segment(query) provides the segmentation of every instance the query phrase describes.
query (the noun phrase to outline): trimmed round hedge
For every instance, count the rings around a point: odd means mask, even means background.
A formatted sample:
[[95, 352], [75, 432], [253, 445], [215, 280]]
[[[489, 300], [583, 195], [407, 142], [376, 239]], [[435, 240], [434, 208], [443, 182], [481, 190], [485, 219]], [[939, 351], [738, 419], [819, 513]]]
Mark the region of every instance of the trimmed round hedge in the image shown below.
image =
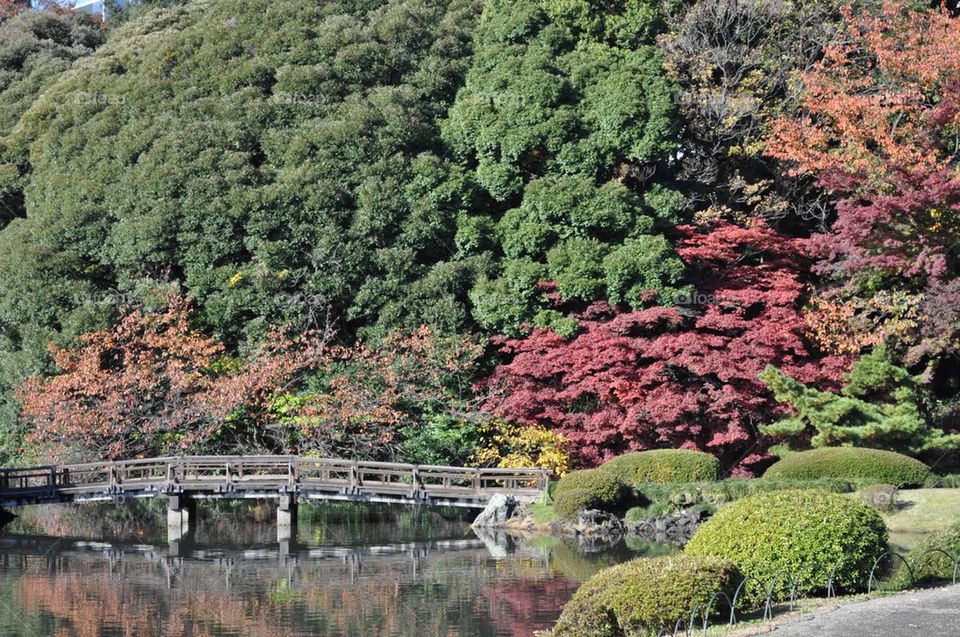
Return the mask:
[[579, 511], [589, 509], [600, 509], [604, 511], [605, 503], [587, 489], [570, 489], [556, 495], [553, 501], [553, 508], [557, 515], [566, 518], [571, 518], [576, 516]]
[[665, 449], [629, 453], [607, 461], [600, 467], [620, 477], [627, 485], [636, 486], [650, 483], [659, 484], [695, 482], [710, 482], [718, 480], [720, 476], [720, 462], [713, 456], [704, 452], [682, 449]]
[[[664, 628], [672, 630], [678, 618], [688, 618], [692, 608], [699, 604], [702, 609], [714, 593], [723, 592], [730, 598], [742, 577], [732, 562], [719, 559], [676, 555], [637, 559], [602, 570], [583, 584], [565, 606], [555, 627], [547, 634], [553, 637], [621, 637], [625, 635], [656, 635]], [[719, 602], [714, 610], [719, 614], [722, 606]]]
[[629, 496], [629, 489], [616, 475], [601, 469], [587, 469], [570, 472], [561, 478], [554, 491], [554, 509], [560, 516], [571, 517], [578, 511], [584, 509], [598, 509], [610, 512], [621, 507]]
[[920, 461], [904, 455], [884, 450], [850, 447], [825, 447], [807, 451], [791, 453], [767, 469], [763, 478], [809, 480], [829, 477], [850, 480], [863, 486], [874, 484], [890, 484], [899, 488], [922, 486], [929, 475], [929, 468]]
[[835, 565], [834, 583], [837, 588], [847, 591], [857, 590], [866, 586], [872, 564], [887, 548], [887, 530], [881, 517], [876, 511], [851, 497], [814, 490], [789, 490], [752, 495], [727, 505], [699, 528], [684, 550], [688, 555], [716, 557], [733, 561], [745, 575], [760, 580], [748, 582], [742, 594], [743, 606], [738, 600], [738, 610], [758, 606], [766, 596], [766, 588], [778, 574], [783, 573], [773, 590], [776, 599], [788, 597], [793, 579], [797, 578], [797, 594], [802, 596], [825, 591]]

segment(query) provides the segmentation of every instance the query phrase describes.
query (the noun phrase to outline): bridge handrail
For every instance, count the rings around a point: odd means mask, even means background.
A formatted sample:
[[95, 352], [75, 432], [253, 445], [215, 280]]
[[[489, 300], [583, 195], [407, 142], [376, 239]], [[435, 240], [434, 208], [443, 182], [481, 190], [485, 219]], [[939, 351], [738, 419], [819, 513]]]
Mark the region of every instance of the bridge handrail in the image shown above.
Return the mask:
[[482, 468], [383, 462], [297, 456], [167, 456], [163, 457], [70, 464], [56, 464], [17, 468], [0, 468], [0, 495], [14, 495], [25, 492], [50, 491], [75, 487], [94, 488], [100, 486], [114, 488], [128, 480], [162, 484], [166, 489], [181, 482], [191, 483], [220, 481], [230, 486], [238, 478], [253, 484], [273, 480], [291, 487], [339, 484], [355, 488], [366, 487], [396, 488], [405, 485], [415, 490], [435, 489], [480, 491], [499, 488], [520, 491], [544, 491], [548, 484], [548, 472], [538, 468]]

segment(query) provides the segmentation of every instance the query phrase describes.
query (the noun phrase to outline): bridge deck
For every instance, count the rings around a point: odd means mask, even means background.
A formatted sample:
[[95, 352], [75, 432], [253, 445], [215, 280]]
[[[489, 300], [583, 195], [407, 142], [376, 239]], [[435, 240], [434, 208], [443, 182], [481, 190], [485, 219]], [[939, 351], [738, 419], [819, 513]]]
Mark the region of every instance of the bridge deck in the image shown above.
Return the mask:
[[0, 469], [0, 506], [121, 499], [125, 498], [188, 494], [194, 497], [276, 497], [287, 494], [307, 498], [440, 505], [482, 508], [493, 494], [502, 493], [531, 502], [547, 489], [548, 474], [542, 469], [501, 469], [434, 466], [286, 456], [199, 456], [160, 458], [113, 462]]

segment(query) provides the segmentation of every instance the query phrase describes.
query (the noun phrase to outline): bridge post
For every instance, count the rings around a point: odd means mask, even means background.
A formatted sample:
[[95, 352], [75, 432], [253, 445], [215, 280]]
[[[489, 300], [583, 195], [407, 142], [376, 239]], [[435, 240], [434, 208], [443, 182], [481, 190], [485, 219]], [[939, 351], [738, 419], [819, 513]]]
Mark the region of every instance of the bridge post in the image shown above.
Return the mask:
[[168, 543], [178, 542], [192, 538], [196, 517], [196, 508], [195, 501], [186, 494], [170, 494], [168, 498], [167, 527], [167, 537]]
[[297, 518], [298, 512], [297, 495], [294, 493], [282, 493], [280, 496], [277, 511], [277, 538], [280, 543], [288, 542], [291, 540], [296, 540], [297, 534]]

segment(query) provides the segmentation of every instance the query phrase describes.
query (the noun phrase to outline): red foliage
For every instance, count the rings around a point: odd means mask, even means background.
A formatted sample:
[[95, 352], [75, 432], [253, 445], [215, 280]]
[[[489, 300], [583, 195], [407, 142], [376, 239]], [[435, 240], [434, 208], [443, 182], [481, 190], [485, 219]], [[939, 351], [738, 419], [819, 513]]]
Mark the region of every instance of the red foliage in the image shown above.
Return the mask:
[[779, 416], [781, 410], [757, 377], [770, 364], [805, 382], [837, 383], [848, 362], [840, 357], [817, 357], [804, 338], [805, 324], [800, 309], [806, 288], [800, 281], [802, 242], [779, 235], [759, 222], [746, 229], [723, 222], [703, 235], [687, 226], [677, 251], [692, 269], [698, 291], [689, 307], [655, 307], [627, 313], [597, 303], [578, 315], [581, 331], [569, 341], [548, 330], [536, 330], [526, 337], [506, 340], [501, 350], [512, 358], [497, 368], [485, 384], [493, 393], [486, 406], [502, 417], [526, 423], [542, 423], [557, 429], [571, 441], [582, 463], [593, 464], [625, 451], [669, 447], [697, 448], [713, 453], [737, 474], [748, 474], [769, 457], [755, 425]]
[[954, 250], [960, 225], [960, 179], [948, 171], [942, 170], [931, 174], [904, 175], [896, 179], [897, 190], [891, 194], [876, 194], [868, 198], [851, 198], [840, 201], [837, 206], [837, 219], [829, 233], [813, 236], [811, 246], [821, 260], [814, 269], [819, 273], [838, 280], [856, 280], [859, 275], [871, 276], [875, 272], [894, 278], [899, 284], [912, 284], [921, 288], [930, 280], [950, 278], [956, 270]]
[[173, 298], [165, 309], [157, 312], [131, 311], [114, 328], [84, 335], [76, 348], [49, 347], [60, 373], [49, 377], [32, 377], [17, 390], [25, 419], [33, 425], [26, 440], [43, 446], [54, 457], [70, 456], [115, 459], [188, 451], [209, 450], [217, 445], [237, 445], [237, 440], [223, 440], [228, 436], [241, 437], [247, 434], [236, 429], [233, 419], [243, 410], [248, 418], [265, 408], [270, 397], [304, 369], [318, 363], [325, 349], [309, 336], [293, 341], [278, 333], [244, 363], [226, 357], [222, 344], [190, 328], [191, 306], [187, 299]]
[[[829, 232], [812, 237], [810, 247], [819, 261], [813, 270], [837, 286], [837, 297], [869, 297], [881, 289], [908, 295], [923, 294], [918, 322], [924, 332], [891, 339], [894, 351], [907, 352], [905, 361], [919, 366], [960, 347], [955, 328], [927, 310], [944, 302], [936, 300], [960, 274], [957, 237], [960, 232], [960, 181], [957, 158], [960, 151], [960, 22], [945, 10], [931, 9], [902, 0], [887, 2], [878, 14], [845, 12], [847, 31], [826, 51], [823, 60], [801, 76], [805, 90], [799, 113], [774, 121], [768, 153], [791, 164], [795, 172], [813, 175], [823, 187], [842, 199], [836, 205], [837, 218]], [[902, 304], [879, 318], [881, 322], [895, 321], [911, 310]], [[865, 323], [863, 315], [853, 315], [850, 324]], [[859, 304], [866, 310], [883, 304], [869, 302]]]
[[[0, 0], [0, 22], [13, 17], [23, 12], [31, 9], [32, 5], [31, 0]], [[73, 9], [74, 3], [60, 3], [55, 0], [39, 0], [36, 4], [37, 9], [43, 11], [49, 11], [62, 14], [67, 14]]]

